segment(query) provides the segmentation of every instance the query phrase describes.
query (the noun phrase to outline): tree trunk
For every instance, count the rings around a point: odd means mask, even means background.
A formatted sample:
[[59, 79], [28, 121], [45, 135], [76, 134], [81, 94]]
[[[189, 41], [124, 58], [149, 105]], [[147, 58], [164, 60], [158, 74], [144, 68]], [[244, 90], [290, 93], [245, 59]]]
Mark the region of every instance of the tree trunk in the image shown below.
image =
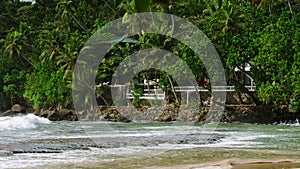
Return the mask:
[[294, 18], [293, 11], [291, 5], [290, 0], [287, 0], [288, 6], [290, 11], [292, 15], [293, 20]]
[[[243, 101], [241, 96], [241, 92], [237, 91], [236, 92], [238, 95], [239, 103], [242, 104], [243, 104]], [[234, 75], [235, 79], [239, 79], [238, 78], [236, 74], [235, 72]], [[245, 83], [245, 75], [243, 79], [244, 81]]]
[[201, 97], [201, 91], [198, 91], [197, 87], [198, 85], [191, 82], [191, 80], [189, 80], [193, 85], [195, 89], [195, 90], [199, 95], [199, 100], [201, 108], [203, 105], [204, 107]]
[[243, 92], [248, 94], [256, 105], [260, 105], [261, 103], [261, 101], [251, 92], [242, 84], [236, 79], [232, 79], [233, 82], [235, 87], [239, 87], [241, 90]]
[[167, 75], [168, 77], [169, 82], [171, 86], [172, 91], [174, 95], [176, 102], [177, 103], [179, 103], [175, 90], [171, 79], [169, 75]]
[[146, 73], [146, 79], [147, 83], [148, 93], [150, 96], [150, 88], [148, 75]]
[[110, 106], [109, 105], [105, 98], [101, 95], [100, 94], [100, 98], [105, 102], [106, 106]]

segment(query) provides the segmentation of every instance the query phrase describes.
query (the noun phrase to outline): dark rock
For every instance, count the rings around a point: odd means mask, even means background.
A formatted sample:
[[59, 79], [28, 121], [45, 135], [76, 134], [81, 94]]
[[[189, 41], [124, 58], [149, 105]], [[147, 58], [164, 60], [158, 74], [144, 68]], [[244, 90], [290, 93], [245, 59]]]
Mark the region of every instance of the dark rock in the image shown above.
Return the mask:
[[121, 122], [128, 123], [132, 121], [124, 117], [120, 117], [118, 120], [118, 122]]
[[99, 111], [104, 111], [108, 109], [108, 107], [106, 106], [99, 106]]
[[185, 140], [180, 140], [176, 143], [179, 144], [186, 144], [189, 143]]
[[46, 110], [40, 109], [42, 110], [36, 110], [35, 109], [34, 114], [40, 117], [48, 118], [51, 121], [59, 121], [63, 120], [72, 121], [77, 121], [78, 119], [78, 117], [75, 111], [70, 110], [66, 109], [60, 110], [62, 111], [52, 110]]
[[66, 109], [64, 109], [59, 112], [60, 118], [60, 120], [76, 121], [78, 120], [76, 113], [74, 111]]
[[37, 110], [33, 111], [33, 114], [37, 116], [40, 116], [41, 110]]
[[172, 121], [172, 116], [168, 114], [163, 116], [162, 116], [159, 121], [166, 121], [164, 122]]
[[34, 113], [35, 115], [41, 117], [48, 118], [49, 113], [52, 113], [48, 110], [42, 110], [44, 109], [40, 110], [35, 110]]
[[47, 117], [50, 121], [57, 121], [61, 120], [59, 112], [56, 110], [54, 110], [50, 112]]
[[13, 150], [12, 152], [13, 154], [17, 154], [32, 153], [44, 153], [42, 154], [49, 153], [61, 153], [64, 151], [58, 150]]

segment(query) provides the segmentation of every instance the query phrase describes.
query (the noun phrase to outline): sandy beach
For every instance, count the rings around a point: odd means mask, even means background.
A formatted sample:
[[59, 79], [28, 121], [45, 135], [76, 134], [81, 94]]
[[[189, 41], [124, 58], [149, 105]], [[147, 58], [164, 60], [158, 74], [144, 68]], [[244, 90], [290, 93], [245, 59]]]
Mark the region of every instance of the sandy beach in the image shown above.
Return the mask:
[[119, 160], [107, 162], [98, 162], [88, 163], [82, 162], [66, 164], [60, 164], [43, 166], [35, 167], [44, 169], [57, 168], [62, 168], [69, 169], [73, 168], [92, 169], [108, 169], [112, 168], [125, 169], [192, 169], [300, 169], [300, 152], [288, 152], [273, 150], [249, 149], [228, 149], [206, 148], [194, 148], [196, 149], [172, 150], [160, 155], [149, 157], [138, 157], [126, 158]]
[[300, 169], [300, 161], [298, 160], [292, 159], [288, 159], [284, 160], [259, 160], [261, 161], [255, 160], [240, 160], [242, 161], [236, 160], [237, 161], [231, 160], [226, 160], [217, 162], [200, 164], [186, 165], [171, 166], [161, 167], [154, 167], [144, 168], [147, 169]]

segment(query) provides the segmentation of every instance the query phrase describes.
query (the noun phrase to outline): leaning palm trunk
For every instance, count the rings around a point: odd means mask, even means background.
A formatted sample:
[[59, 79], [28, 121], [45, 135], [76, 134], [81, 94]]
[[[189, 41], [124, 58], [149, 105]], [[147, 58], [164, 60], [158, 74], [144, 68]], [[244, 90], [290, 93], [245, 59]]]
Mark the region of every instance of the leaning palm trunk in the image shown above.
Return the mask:
[[176, 102], [177, 103], [179, 103], [178, 98], [176, 94], [175, 89], [173, 85], [172, 81], [169, 75], [168, 74], [168, 79], [171, 86], [172, 91], [174, 95]]
[[21, 53], [21, 55], [24, 59], [26, 61], [36, 69], [37, 67], [31, 62], [23, 55]]
[[288, 6], [294, 20], [293, 12], [290, 1], [291, 0], [287, 0]]

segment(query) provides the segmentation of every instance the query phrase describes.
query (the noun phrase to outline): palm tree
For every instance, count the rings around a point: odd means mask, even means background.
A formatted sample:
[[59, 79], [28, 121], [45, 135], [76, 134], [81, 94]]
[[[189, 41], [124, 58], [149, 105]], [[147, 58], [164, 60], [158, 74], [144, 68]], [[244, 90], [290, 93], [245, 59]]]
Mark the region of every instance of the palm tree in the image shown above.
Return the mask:
[[261, 8], [267, 6], [268, 6], [269, 12], [271, 15], [272, 11], [272, 6], [276, 3], [275, 0], [261, 0], [259, 4], [259, 8]]
[[65, 73], [64, 74], [63, 79], [66, 79], [68, 74], [71, 73], [73, 73], [74, 67], [77, 59], [78, 53], [76, 50], [72, 49], [72, 47], [68, 45], [64, 45], [63, 48], [64, 49], [58, 49], [58, 54], [55, 58], [55, 60], [57, 64], [58, 65], [60, 70], [64, 70]]
[[[236, 34], [238, 31], [239, 30], [244, 28], [245, 26], [245, 15], [241, 13], [239, 9], [238, 10], [238, 6], [229, 2], [228, 2], [222, 6], [222, 11], [224, 11], [223, 18], [225, 19], [221, 20], [221, 23], [223, 23], [224, 27], [228, 28], [228, 32], [229, 30], [232, 34]], [[219, 17], [222, 18], [222, 15]]]
[[222, 4], [222, 0], [204, 0], [205, 6], [206, 4], [206, 9], [204, 10], [203, 11], [204, 14], [212, 15], [212, 14], [221, 8]]
[[[29, 27], [26, 23], [20, 23], [19, 29], [18, 31], [14, 31], [8, 34], [5, 41], [4, 46], [4, 53], [8, 55], [9, 58], [12, 63], [21, 63], [26, 67], [28, 67], [27, 63], [28, 64], [29, 64], [35, 68], [37, 67], [23, 54], [30, 52], [29, 51], [33, 49], [33, 46], [28, 43], [29, 40], [27, 36], [30, 28]], [[25, 63], [23, 62], [26, 61]]]
[[212, 21], [211, 28], [211, 29], [214, 33], [214, 37], [216, 38], [220, 33], [225, 33], [236, 34], [240, 29], [244, 28], [245, 24], [244, 22], [245, 16], [245, 15], [241, 13], [237, 5], [232, 3], [229, 1], [222, 1], [222, 3], [219, 1], [215, 0], [210, 2], [206, 1], [207, 7], [207, 9], [203, 11], [204, 14], [208, 14], [209, 15], [206, 19], [207, 21], [207, 19]]
[[87, 30], [79, 21], [75, 16], [76, 14], [76, 8], [75, 3], [71, 0], [63, 0], [58, 2], [56, 8], [57, 11], [60, 16], [62, 22], [67, 24], [66, 26], [68, 29], [69, 31], [71, 28], [71, 21], [74, 20], [79, 27], [83, 30], [85, 31]]

